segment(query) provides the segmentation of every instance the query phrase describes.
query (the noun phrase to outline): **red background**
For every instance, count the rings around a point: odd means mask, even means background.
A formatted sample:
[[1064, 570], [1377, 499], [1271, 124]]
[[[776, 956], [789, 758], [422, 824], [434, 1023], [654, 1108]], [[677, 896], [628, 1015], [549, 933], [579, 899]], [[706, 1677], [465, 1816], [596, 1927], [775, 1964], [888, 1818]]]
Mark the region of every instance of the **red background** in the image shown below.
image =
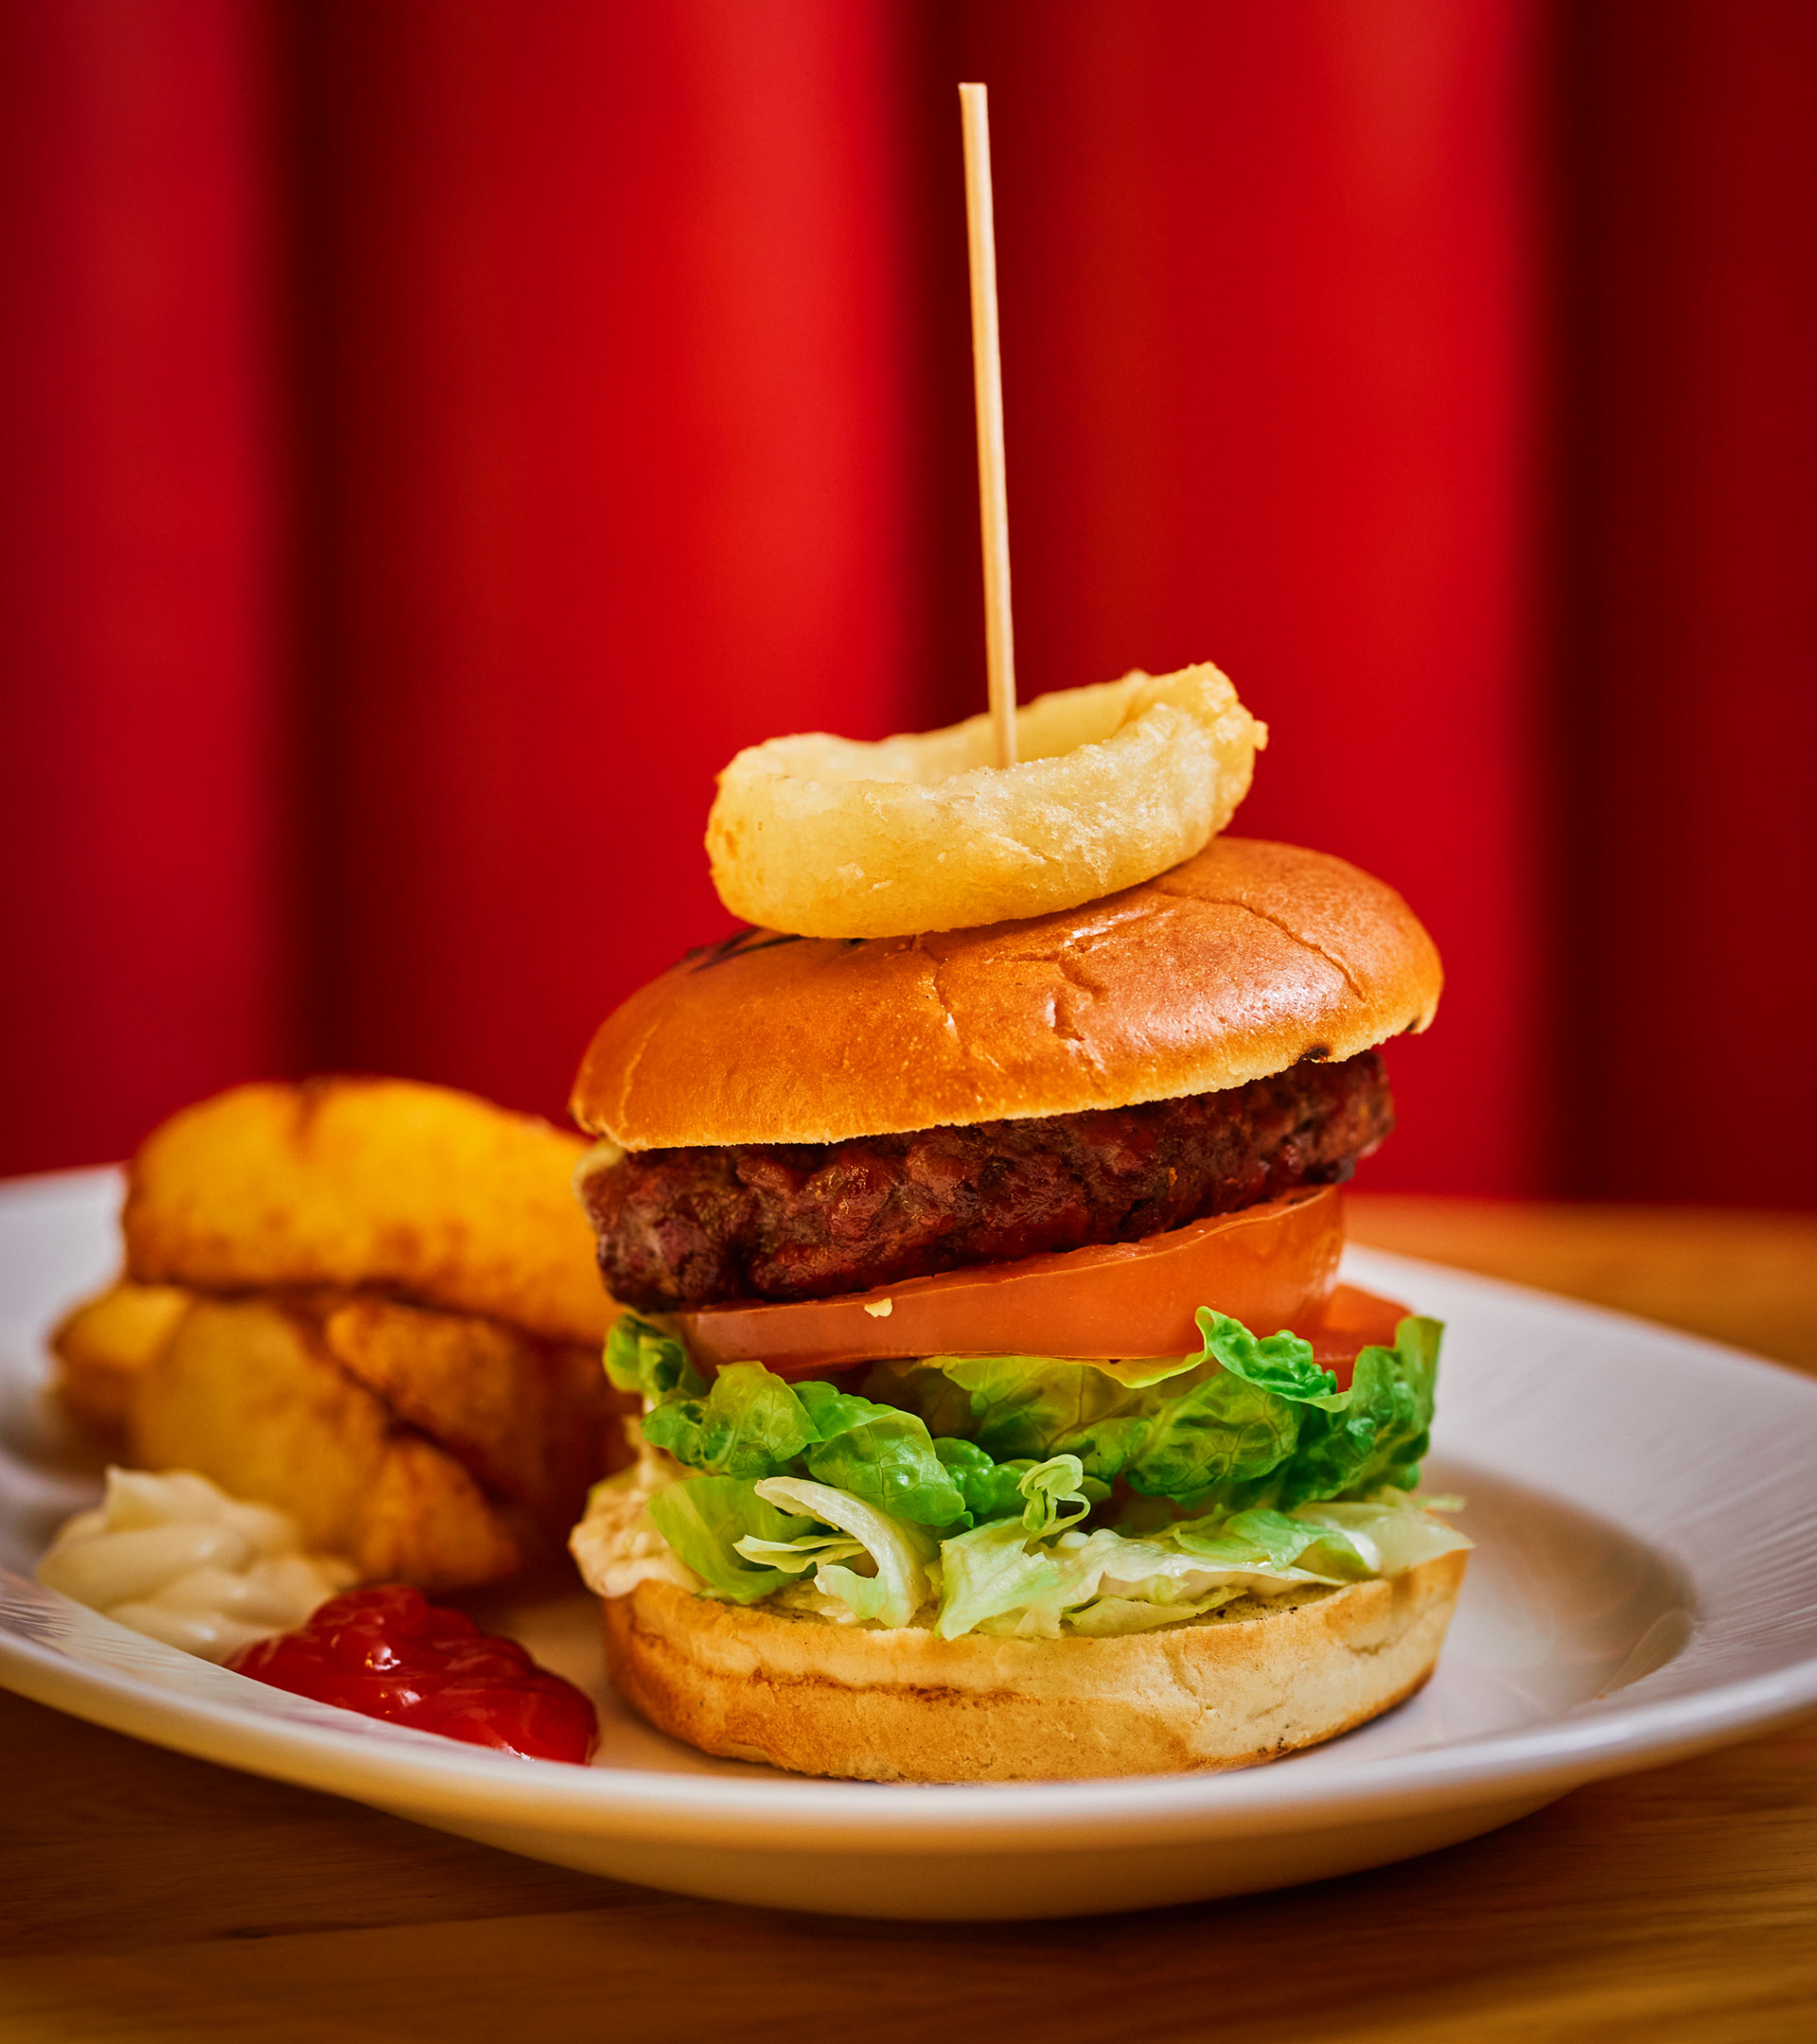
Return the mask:
[[992, 85], [1019, 676], [1025, 693], [1214, 657], [1275, 731], [1240, 826], [1335, 849], [1400, 884], [1435, 929], [1451, 975], [1439, 1027], [1394, 1051], [1403, 1126], [1368, 1182], [1409, 1189], [1808, 1203], [1817, 1091], [1797, 1029], [1816, 1007], [1817, 557], [1817, 12], [1801, 0], [1450, 1], [980, 0], [0, 0], [0, 401], [5, 1001], [0, 1003], [0, 1170], [117, 1155], [183, 1100], [253, 1073], [344, 1066], [418, 1073], [556, 1112], [590, 1026], [628, 988], [723, 925], [698, 845], [714, 772], [738, 746], [785, 729], [879, 734], [967, 714], [983, 695], [956, 79]]

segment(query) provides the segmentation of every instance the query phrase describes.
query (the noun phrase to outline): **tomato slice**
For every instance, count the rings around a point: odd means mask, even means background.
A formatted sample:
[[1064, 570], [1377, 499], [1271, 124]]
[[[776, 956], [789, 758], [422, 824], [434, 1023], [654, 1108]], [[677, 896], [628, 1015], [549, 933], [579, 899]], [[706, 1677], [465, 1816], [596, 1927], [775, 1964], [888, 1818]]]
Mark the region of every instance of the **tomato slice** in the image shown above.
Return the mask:
[[1335, 1189], [1323, 1187], [1126, 1244], [1101, 1245], [951, 1272], [859, 1294], [795, 1303], [724, 1306], [675, 1316], [695, 1357], [707, 1366], [751, 1359], [786, 1378], [883, 1358], [958, 1354], [1037, 1354], [1084, 1360], [1185, 1354], [1201, 1343], [1193, 1313], [1211, 1305], [1260, 1332], [1318, 1324], [1332, 1294], [1343, 1242], [1342, 1203]]

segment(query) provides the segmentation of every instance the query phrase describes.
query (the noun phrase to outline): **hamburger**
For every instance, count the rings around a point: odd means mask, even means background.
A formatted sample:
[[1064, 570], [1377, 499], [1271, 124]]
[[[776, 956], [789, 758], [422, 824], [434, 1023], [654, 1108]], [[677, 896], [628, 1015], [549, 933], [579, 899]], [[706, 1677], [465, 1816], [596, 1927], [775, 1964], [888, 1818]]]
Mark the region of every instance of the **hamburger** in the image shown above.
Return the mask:
[[576, 1173], [619, 1317], [606, 1351], [612, 1383], [644, 1398], [636, 1465], [596, 1487], [572, 1545], [603, 1606], [608, 1661], [616, 1688], [653, 1725], [707, 1752], [831, 1777], [954, 1781], [1098, 1776], [1246, 1765], [1334, 1736], [1411, 1695], [1433, 1671], [1470, 1544], [1413, 1496], [1433, 1411], [1438, 1325], [1338, 1281], [1342, 1185], [1394, 1122], [1381, 1044], [1431, 1023], [1441, 983], [1436, 948], [1398, 893], [1334, 856], [1226, 837], [1154, 880], [1063, 913], [932, 935], [844, 941], [750, 929], [689, 955], [603, 1023], [578, 1072], [572, 1110], [597, 1140]]

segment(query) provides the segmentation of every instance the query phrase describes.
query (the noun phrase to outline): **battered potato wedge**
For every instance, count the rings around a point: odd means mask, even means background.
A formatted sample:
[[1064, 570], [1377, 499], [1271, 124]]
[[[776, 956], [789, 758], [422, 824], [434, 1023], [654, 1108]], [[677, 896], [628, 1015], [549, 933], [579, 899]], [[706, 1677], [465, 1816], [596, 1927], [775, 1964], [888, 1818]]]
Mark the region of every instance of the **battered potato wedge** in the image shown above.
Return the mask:
[[455, 1454], [487, 1486], [535, 1511], [560, 1540], [580, 1514], [590, 1484], [626, 1459], [620, 1415], [637, 1402], [612, 1391], [604, 1375], [597, 1348], [538, 1340], [502, 1323], [360, 1296], [332, 1308], [322, 1324], [326, 1347], [344, 1369], [381, 1397], [395, 1411]]
[[525, 1559], [523, 1545], [502, 1511], [454, 1456], [399, 1422], [386, 1402], [335, 1362], [308, 1306], [268, 1299], [196, 1300], [165, 1348], [140, 1374], [129, 1428], [132, 1458], [140, 1468], [197, 1470], [235, 1495], [278, 1506], [297, 1517], [306, 1547], [345, 1555], [366, 1579], [404, 1579], [432, 1592], [473, 1587], [509, 1577]]
[[101, 1430], [114, 1431], [126, 1426], [135, 1385], [144, 1370], [164, 1349], [191, 1303], [191, 1294], [178, 1286], [140, 1284], [124, 1278], [73, 1309], [54, 1330], [49, 1342], [60, 1366], [54, 1388], [66, 1406], [81, 1420]]
[[142, 1283], [176, 1283], [216, 1293], [287, 1287], [371, 1288], [435, 1306], [507, 1321], [553, 1340], [599, 1345], [614, 1311], [598, 1277], [591, 1230], [571, 1191], [572, 1170], [587, 1147], [581, 1138], [453, 1090], [399, 1080], [329, 1077], [297, 1083], [245, 1084], [179, 1112], [150, 1137], [132, 1163], [123, 1223], [130, 1277]]

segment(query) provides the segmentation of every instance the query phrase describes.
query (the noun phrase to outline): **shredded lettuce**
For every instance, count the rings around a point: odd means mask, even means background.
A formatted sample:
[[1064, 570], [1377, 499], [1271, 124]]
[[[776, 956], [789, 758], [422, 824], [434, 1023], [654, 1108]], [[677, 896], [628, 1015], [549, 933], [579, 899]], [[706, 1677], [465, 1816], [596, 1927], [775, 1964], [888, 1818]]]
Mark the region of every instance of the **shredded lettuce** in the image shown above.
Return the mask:
[[[955, 1571], [952, 1554], [943, 1551], [943, 1563], [949, 1588], [936, 1628], [947, 1638], [978, 1628], [1019, 1636], [1058, 1637], [1064, 1622], [1106, 1597], [1114, 1604], [1136, 1603], [1152, 1614], [1148, 1626], [1197, 1615], [1258, 1587], [1281, 1592], [1311, 1578], [1290, 1570], [1236, 1571], [1210, 1564], [1161, 1540], [1132, 1539], [1106, 1528], [1038, 1548], [1030, 1542], [1019, 1572], [1005, 1557], [998, 1559], [987, 1582], [975, 1565]], [[979, 1538], [972, 1534], [946, 1545], [949, 1550]], [[1113, 1612], [1096, 1621], [1101, 1628]]]
[[645, 1507], [649, 1517], [683, 1563], [700, 1577], [712, 1594], [738, 1603], [752, 1603], [786, 1586], [791, 1576], [777, 1567], [749, 1566], [736, 1548], [738, 1541], [753, 1536], [767, 1542], [791, 1542], [816, 1530], [811, 1519], [791, 1516], [758, 1495], [753, 1481], [728, 1476], [696, 1476], [668, 1486], [650, 1496]]
[[1301, 1569], [1330, 1580], [1358, 1580], [1377, 1572], [1342, 1531], [1260, 1507], [1226, 1517], [1180, 1522], [1170, 1529], [1172, 1541], [1189, 1556], [1211, 1565], [1236, 1569]]
[[1232, 1600], [1241, 1593], [1228, 1588], [1211, 1592], [1202, 1598], [1182, 1604], [1161, 1602], [1103, 1595], [1087, 1605], [1066, 1612], [1067, 1630], [1088, 1637], [1112, 1637], [1151, 1630], [1202, 1615]]
[[1438, 1554], [1469, 1544], [1462, 1536], [1430, 1516], [1434, 1512], [1461, 1509], [1461, 1498], [1409, 1498], [1403, 1490], [1389, 1487], [1371, 1499], [1332, 1501], [1297, 1507], [1296, 1516], [1303, 1522], [1331, 1528], [1332, 1538], [1346, 1541], [1357, 1553], [1369, 1575], [1388, 1577], [1402, 1574]]
[[982, 1622], [1011, 1612], [1054, 1610], [1065, 1604], [1073, 1577], [1069, 1555], [1032, 1543], [1018, 1521], [1000, 1521], [963, 1534], [942, 1543], [943, 1595], [935, 1630], [948, 1640], [975, 1629]]
[[1373, 1499], [1201, 1517], [1138, 1536], [1103, 1526], [1088, 1533], [1072, 1521], [1083, 1500], [1062, 1457], [1023, 1473], [1024, 1515], [994, 1521], [940, 1541], [847, 1493], [801, 1478], [685, 1477], [649, 1499], [649, 1517], [711, 1594], [744, 1604], [811, 1583], [811, 1608], [849, 1622], [905, 1627], [938, 1598], [931, 1621], [942, 1638], [978, 1630], [1021, 1637], [1111, 1636], [1199, 1617], [1245, 1595], [1274, 1596], [1399, 1574], [1470, 1542], [1400, 1490], [1386, 1489]]
[[[1471, 1545], [1464, 1536], [1430, 1518], [1402, 1492], [1393, 1491], [1367, 1504], [1231, 1515], [1226, 1521], [1187, 1522], [1154, 1536], [1133, 1538], [1110, 1528], [1065, 1532], [1046, 1542], [1022, 1537], [1013, 1523], [985, 1526], [942, 1544], [944, 1593], [936, 1630], [948, 1639], [976, 1629], [1019, 1636], [1053, 1637], [1066, 1630], [1101, 1637], [1200, 1616], [1244, 1595], [1271, 1596], [1402, 1573], [1438, 1555]], [[1341, 1526], [1321, 1523], [1330, 1510], [1344, 1515]]]
[[[761, 1480], [755, 1487], [758, 1497], [820, 1523], [785, 1541], [746, 1536], [735, 1543], [742, 1559], [797, 1577], [813, 1569], [815, 1590], [843, 1606], [855, 1618], [905, 1626], [934, 1593], [927, 1564], [935, 1559], [936, 1542], [917, 1525], [903, 1524], [861, 1498], [818, 1482], [785, 1477]], [[937, 1544], [944, 1590], [942, 1626], [955, 1604], [966, 1615], [957, 1630], [967, 1630], [979, 1618], [1060, 1588], [1069, 1577], [1036, 1542], [1063, 1532], [1090, 1511], [1077, 1457], [1063, 1456], [1024, 1469], [1016, 1478], [1017, 1514]], [[858, 1558], [870, 1562], [870, 1571], [855, 1571], [844, 1564]]]
[[862, 1542], [838, 1532], [811, 1533], [789, 1542], [769, 1540], [754, 1536], [742, 1537], [736, 1543], [736, 1551], [750, 1560], [782, 1570], [794, 1577], [825, 1564], [842, 1562], [867, 1554]]
[[1063, 1454], [1028, 1469], [1018, 1481], [1018, 1489], [1025, 1502], [1021, 1524], [1027, 1532], [1037, 1537], [1061, 1531], [1088, 1515], [1092, 1502], [1084, 1489], [1084, 1470], [1077, 1456]]
[[889, 1627], [906, 1627], [932, 1595], [932, 1583], [926, 1563], [933, 1559], [934, 1542], [917, 1527], [907, 1525], [861, 1499], [819, 1482], [785, 1477], [767, 1479], [756, 1486], [759, 1495], [773, 1506], [790, 1507], [846, 1534], [864, 1550], [873, 1568], [863, 1575], [829, 1559], [818, 1561], [814, 1582], [820, 1593], [844, 1604], [856, 1617]]

